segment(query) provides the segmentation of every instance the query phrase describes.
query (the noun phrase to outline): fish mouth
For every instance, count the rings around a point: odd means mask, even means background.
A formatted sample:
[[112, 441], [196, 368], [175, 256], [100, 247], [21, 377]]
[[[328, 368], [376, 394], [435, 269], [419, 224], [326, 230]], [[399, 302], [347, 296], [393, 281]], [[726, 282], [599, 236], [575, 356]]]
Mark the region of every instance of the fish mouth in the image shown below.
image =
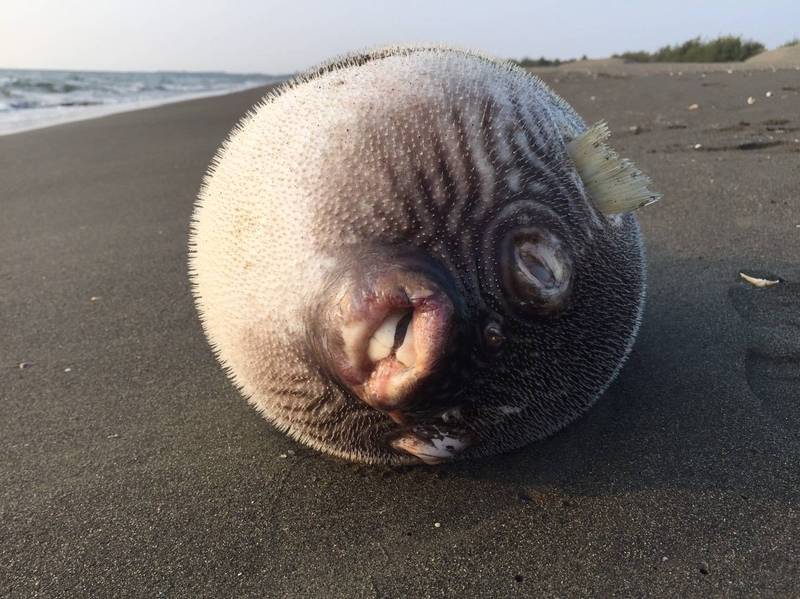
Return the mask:
[[320, 339], [319, 354], [331, 375], [356, 398], [394, 422], [384, 433], [384, 443], [405, 462], [411, 456], [417, 463], [436, 464], [458, 458], [472, 445], [475, 439], [462, 415], [457, 390], [452, 391], [449, 379], [470, 343], [463, 300], [449, 274], [430, 260], [397, 257], [391, 264], [373, 262], [368, 268], [353, 266], [337, 275], [331, 295], [318, 307], [316, 326], [322, 326], [322, 335], [310, 337]]
[[388, 273], [372, 283], [366, 292], [355, 293], [346, 301], [340, 322], [341, 351], [337, 363], [341, 379], [359, 398], [372, 407], [386, 413], [397, 422], [405, 422], [404, 413], [418, 405], [421, 400], [419, 391], [443, 365], [443, 361], [448, 352], [454, 326], [454, 305], [447, 293], [439, 286], [422, 274], [402, 273]]

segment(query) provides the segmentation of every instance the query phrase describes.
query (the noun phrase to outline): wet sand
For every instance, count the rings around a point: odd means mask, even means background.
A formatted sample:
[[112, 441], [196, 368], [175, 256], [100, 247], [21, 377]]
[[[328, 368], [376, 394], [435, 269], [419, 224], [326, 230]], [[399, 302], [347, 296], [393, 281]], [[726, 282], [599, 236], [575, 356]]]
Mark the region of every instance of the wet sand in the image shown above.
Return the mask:
[[[641, 213], [648, 252], [649, 292], [644, 324], [631, 358], [616, 383], [587, 416], [550, 440], [495, 458], [434, 468], [387, 469], [354, 465], [319, 456], [271, 429], [238, 395], [214, 361], [200, 329], [190, 297], [185, 265], [188, 219], [204, 168], [227, 131], [264, 90], [195, 101], [0, 137], [0, 577], [2, 596], [239, 596], [298, 597], [725, 596], [800, 595], [800, 244], [800, 74], [796, 70], [635, 74], [550, 71], [541, 73], [589, 121], [608, 119], [616, 148], [650, 173], [665, 199]], [[776, 288], [756, 289], [738, 280], [740, 271], [784, 279]]]

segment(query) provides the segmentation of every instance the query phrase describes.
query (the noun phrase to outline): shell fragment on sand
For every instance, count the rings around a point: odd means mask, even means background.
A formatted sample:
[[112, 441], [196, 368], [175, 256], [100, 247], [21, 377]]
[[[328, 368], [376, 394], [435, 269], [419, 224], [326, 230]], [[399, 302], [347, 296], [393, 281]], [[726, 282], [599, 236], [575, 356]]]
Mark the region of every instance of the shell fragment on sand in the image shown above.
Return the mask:
[[743, 280], [752, 285], [759, 288], [765, 288], [772, 287], [780, 283], [780, 279], [776, 280], [772, 280], [768, 279], [753, 277], [742, 272], [739, 272], [740, 276]]

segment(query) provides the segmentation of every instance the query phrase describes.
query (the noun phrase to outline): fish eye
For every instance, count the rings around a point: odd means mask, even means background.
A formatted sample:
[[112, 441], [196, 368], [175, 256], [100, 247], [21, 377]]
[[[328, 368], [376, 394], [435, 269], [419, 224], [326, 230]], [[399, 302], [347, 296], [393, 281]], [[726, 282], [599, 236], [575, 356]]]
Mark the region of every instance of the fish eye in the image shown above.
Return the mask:
[[513, 306], [526, 313], [544, 315], [559, 312], [566, 306], [571, 291], [572, 275], [572, 263], [567, 248], [555, 234], [537, 227], [521, 227], [508, 232], [503, 241], [501, 249], [500, 265], [504, 290]]
[[483, 329], [483, 336], [485, 344], [490, 350], [495, 352], [501, 349], [506, 340], [501, 324], [491, 320]]

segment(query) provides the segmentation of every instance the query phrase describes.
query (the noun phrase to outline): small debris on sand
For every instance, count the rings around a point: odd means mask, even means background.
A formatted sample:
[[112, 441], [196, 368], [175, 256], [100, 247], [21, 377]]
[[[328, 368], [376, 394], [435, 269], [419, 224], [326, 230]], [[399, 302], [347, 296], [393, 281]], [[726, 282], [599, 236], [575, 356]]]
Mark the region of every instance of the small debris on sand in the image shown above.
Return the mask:
[[767, 91], [765, 94], [766, 97], [768, 98], [772, 97], [773, 93], [772, 91]]
[[63, 372], [68, 373], [72, 371], [72, 368], [70, 367], [68, 367], [63, 370], [65, 371]]
[[27, 362], [23, 361], [18, 364], [18, 368], [21, 369], [27, 369], [35, 365], [31, 362]]
[[746, 102], [747, 102], [748, 105], [752, 105], [755, 104], [756, 101], [754, 97], [750, 96], [751, 97], [748, 97]]
[[702, 144], [698, 143], [697, 143], [693, 145], [693, 149], [698, 150], [702, 148], [703, 147]]
[[772, 280], [754, 277], [753, 277], [742, 272], [740, 272], [740, 277], [745, 281], [756, 287], [761, 288], [765, 288], [774, 286], [780, 283], [780, 280]]
[[96, 302], [103, 298], [101, 297], [103, 296], [91, 296], [90, 299], [91, 302]]
[[434, 525], [434, 527], [439, 528], [441, 527], [441, 523], [439, 522], [435, 522]]
[[688, 106], [688, 110], [693, 111], [698, 110], [699, 108], [699, 104], [695, 103], [692, 104]]

